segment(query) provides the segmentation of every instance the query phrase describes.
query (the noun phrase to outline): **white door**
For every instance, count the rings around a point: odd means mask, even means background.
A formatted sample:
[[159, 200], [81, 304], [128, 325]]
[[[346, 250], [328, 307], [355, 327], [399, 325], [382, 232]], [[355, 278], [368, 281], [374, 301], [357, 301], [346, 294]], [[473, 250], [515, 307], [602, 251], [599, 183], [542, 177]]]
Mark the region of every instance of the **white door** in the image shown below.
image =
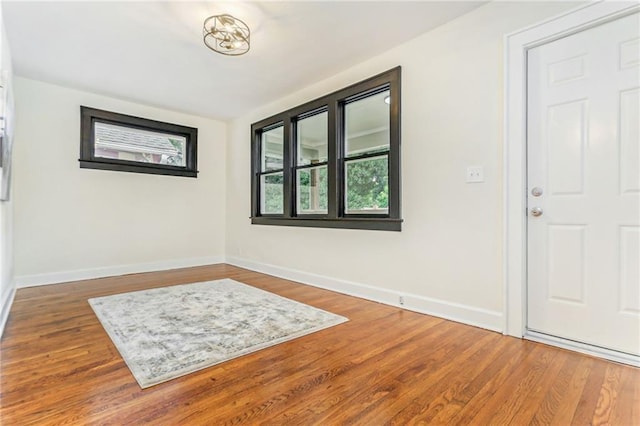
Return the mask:
[[528, 199], [527, 330], [633, 355], [640, 355], [640, 151], [639, 146], [640, 96], [640, 14], [636, 13], [529, 50], [527, 62], [527, 183]]

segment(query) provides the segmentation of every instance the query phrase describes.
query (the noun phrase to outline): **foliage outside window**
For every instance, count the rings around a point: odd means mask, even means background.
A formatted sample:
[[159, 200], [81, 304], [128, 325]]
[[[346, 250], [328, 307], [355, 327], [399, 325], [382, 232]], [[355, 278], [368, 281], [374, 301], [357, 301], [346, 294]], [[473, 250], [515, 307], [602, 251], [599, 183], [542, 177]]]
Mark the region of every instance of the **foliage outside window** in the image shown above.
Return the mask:
[[400, 213], [400, 66], [389, 71], [323, 97], [252, 124], [252, 223], [256, 224], [390, 230], [400, 231], [402, 221]]
[[97, 169], [193, 177], [197, 177], [197, 129], [179, 125], [157, 121], [81, 106], [81, 130], [80, 167]]

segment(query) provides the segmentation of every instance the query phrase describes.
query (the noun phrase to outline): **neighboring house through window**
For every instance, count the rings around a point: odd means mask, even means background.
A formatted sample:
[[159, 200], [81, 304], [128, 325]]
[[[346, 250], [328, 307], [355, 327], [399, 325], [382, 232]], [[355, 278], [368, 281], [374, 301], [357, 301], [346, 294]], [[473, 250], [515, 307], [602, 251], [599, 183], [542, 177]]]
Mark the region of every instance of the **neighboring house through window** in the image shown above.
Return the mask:
[[80, 167], [134, 172], [197, 177], [197, 129], [179, 125], [151, 120], [81, 106], [82, 123], [81, 128], [82, 133]]

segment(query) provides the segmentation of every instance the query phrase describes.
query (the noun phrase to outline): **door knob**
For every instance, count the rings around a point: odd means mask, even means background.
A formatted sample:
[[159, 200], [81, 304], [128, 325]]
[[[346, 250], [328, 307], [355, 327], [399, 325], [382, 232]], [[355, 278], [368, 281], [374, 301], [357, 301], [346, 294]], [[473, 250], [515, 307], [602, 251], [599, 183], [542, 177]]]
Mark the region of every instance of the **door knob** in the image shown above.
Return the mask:
[[543, 214], [543, 210], [539, 207], [535, 207], [531, 209], [531, 215], [535, 217], [541, 216]]
[[543, 192], [542, 188], [538, 187], [534, 187], [531, 191], [531, 194], [535, 197], [540, 197], [543, 193]]

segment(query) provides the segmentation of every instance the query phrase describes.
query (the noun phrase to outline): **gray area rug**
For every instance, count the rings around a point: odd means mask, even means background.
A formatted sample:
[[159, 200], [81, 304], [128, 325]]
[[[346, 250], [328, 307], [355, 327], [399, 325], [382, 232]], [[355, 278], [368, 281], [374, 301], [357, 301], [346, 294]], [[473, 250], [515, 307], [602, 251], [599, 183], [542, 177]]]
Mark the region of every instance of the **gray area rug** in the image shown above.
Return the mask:
[[130, 369], [140, 386], [144, 388], [271, 346], [342, 323], [349, 319], [228, 279], [153, 289], [90, 299], [89, 303]]

